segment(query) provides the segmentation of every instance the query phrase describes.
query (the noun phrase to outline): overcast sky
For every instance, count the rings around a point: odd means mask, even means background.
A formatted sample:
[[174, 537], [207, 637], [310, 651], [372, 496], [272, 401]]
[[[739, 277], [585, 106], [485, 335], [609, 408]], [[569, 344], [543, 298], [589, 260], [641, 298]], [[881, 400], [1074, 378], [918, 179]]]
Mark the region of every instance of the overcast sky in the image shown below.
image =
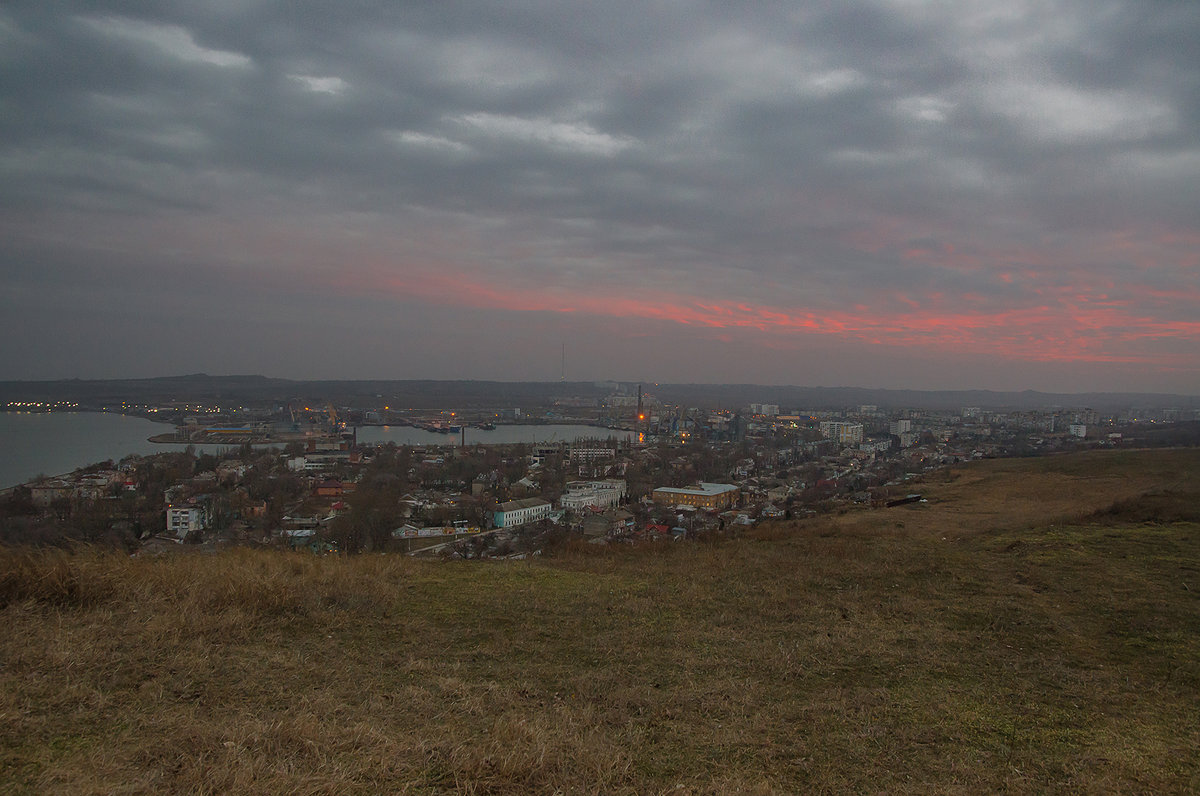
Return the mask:
[[102, 3], [8, 0], [0, 13], [0, 379], [252, 373], [293, 378], [402, 378], [559, 379], [566, 344], [566, 378], [886, 387], [1200, 392], [1200, 4], [1193, 2], [827, 0], [823, 2], [256, 2], [249, 0]]

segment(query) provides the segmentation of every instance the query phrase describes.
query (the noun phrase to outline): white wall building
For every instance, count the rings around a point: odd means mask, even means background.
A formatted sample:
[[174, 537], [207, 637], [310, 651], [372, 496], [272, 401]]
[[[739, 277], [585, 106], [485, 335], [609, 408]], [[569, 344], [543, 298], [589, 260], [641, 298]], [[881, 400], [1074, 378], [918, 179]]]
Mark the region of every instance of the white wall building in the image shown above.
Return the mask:
[[288, 465], [289, 469], [296, 472], [309, 471], [319, 471], [324, 469], [329, 465], [328, 457], [312, 457], [301, 456], [288, 459]]
[[572, 446], [570, 450], [570, 459], [571, 463], [582, 463], [615, 458], [616, 451], [612, 448], [604, 447]]
[[530, 498], [519, 500], [509, 501], [499, 505], [493, 514], [493, 525], [498, 528], [508, 528], [538, 521], [547, 517], [552, 507], [548, 501], [540, 498]]
[[577, 481], [569, 482], [566, 487], [567, 491], [561, 498], [560, 504], [562, 508], [578, 511], [588, 508], [592, 508], [601, 510], [618, 506], [626, 493], [627, 487], [625, 480], [609, 479], [600, 481]]
[[204, 529], [206, 525], [204, 513], [198, 507], [192, 506], [184, 507], [168, 507], [166, 515], [167, 532], [182, 540], [190, 532]]

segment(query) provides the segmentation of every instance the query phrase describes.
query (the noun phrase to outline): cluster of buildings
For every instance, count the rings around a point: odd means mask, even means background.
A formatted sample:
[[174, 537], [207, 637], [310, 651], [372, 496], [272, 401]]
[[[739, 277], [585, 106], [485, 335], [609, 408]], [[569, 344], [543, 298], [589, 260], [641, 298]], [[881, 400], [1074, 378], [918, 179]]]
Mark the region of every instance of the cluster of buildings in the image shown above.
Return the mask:
[[119, 468], [111, 469], [104, 468], [76, 472], [66, 476], [37, 481], [29, 484], [31, 503], [38, 508], [49, 508], [61, 501], [96, 500], [106, 496], [133, 490], [135, 485], [132, 475], [128, 470]]
[[[213, 466], [161, 491], [159, 533], [165, 540], [184, 541], [252, 531], [261, 539], [282, 539], [292, 544], [334, 546], [334, 529], [353, 509], [362, 480], [368, 473], [406, 485], [385, 509], [392, 537], [411, 551], [428, 541], [472, 537], [480, 548], [484, 537], [538, 545], [537, 529], [554, 528], [596, 539], [683, 536], [856, 504], [877, 505], [888, 492], [934, 468], [971, 459], [1135, 443], [1162, 415], [1106, 415], [1087, 409], [996, 411], [970, 406], [957, 411], [889, 410], [867, 405], [837, 410], [799, 410], [755, 402], [738, 411], [662, 406], [645, 396], [621, 398], [645, 411], [644, 436], [632, 442], [590, 441], [485, 447], [448, 443], [405, 448], [403, 469], [381, 474], [378, 462], [395, 456], [395, 447], [359, 445], [352, 439], [316, 440], [287, 451], [232, 452]], [[45, 510], [71, 502], [108, 500], [141, 489], [129, 467], [95, 468], [64, 478], [38, 480], [28, 486], [32, 505]]]
[[[660, 487], [653, 490], [649, 501], [656, 505], [717, 511], [728, 509], [736, 504], [740, 493], [739, 487], [732, 484], [701, 482], [692, 486], [676, 487]], [[567, 483], [566, 490], [560, 498], [560, 510], [581, 514], [597, 514], [613, 510], [626, 503], [627, 485], [624, 480], [608, 479], [600, 481], [573, 481]], [[553, 507], [550, 501], [540, 498], [528, 498], [499, 504], [494, 513], [494, 526], [500, 528], [513, 527], [550, 518]]]

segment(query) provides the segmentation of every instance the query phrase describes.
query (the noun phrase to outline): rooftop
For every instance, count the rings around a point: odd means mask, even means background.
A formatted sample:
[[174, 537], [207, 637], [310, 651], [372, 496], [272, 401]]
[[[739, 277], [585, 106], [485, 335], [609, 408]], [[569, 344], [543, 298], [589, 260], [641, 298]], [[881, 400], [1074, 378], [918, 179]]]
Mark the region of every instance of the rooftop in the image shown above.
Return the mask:
[[510, 501], [500, 504], [497, 509], [505, 512], [545, 505], [550, 505], [549, 501], [539, 498], [528, 498]]
[[654, 491], [675, 494], [682, 494], [712, 496], [738, 490], [737, 485], [702, 482], [700, 484], [681, 488], [665, 487], [659, 487]]

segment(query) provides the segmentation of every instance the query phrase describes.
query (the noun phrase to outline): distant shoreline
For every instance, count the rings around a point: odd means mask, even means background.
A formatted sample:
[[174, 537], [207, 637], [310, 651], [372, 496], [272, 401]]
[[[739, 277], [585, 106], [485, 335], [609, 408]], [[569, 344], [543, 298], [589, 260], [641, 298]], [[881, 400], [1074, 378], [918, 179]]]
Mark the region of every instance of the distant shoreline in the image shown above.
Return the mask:
[[238, 401], [281, 404], [295, 401], [332, 400], [336, 403], [388, 402], [417, 411], [436, 411], [449, 408], [470, 411], [491, 407], [549, 407], [559, 398], [582, 398], [600, 407], [611, 395], [633, 396], [640, 385], [660, 401], [693, 406], [740, 406], [763, 402], [820, 410], [868, 404], [888, 408], [909, 408], [951, 410], [967, 406], [1006, 411], [1064, 408], [1089, 408], [1101, 411], [1134, 408], [1200, 408], [1200, 394], [1171, 392], [1095, 390], [1069, 393], [1027, 389], [928, 389], [729, 383], [679, 383], [620, 380], [557, 382], [474, 380], [319, 379], [299, 380], [252, 376], [192, 374], [149, 378], [81, 380], [77, 379], [0, 381], [0, 407], [9, 402], [71, 402], [93, 406], [120, 401], [150, 405], [179, 402], [180, 395], [195, 401]]

